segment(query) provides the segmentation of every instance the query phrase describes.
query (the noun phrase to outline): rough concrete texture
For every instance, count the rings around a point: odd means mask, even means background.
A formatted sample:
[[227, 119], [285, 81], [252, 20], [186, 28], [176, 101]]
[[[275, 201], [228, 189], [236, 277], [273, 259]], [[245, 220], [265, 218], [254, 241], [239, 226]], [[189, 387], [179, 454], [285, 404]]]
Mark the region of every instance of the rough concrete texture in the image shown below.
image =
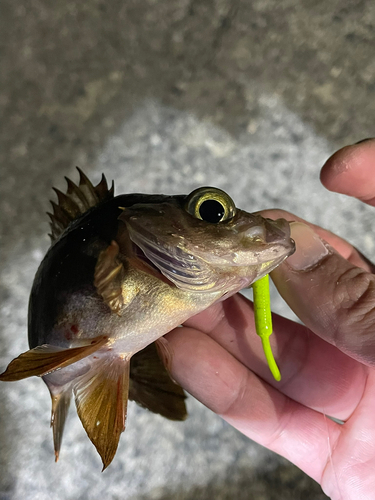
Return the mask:
[[[102, 172], [116, 181], [117, 193], [135, 191], [173, 193], [188, 192], [199, 185], [212, 184], [227, 190], [242, 208], [253, 210], [275, 206], [288, 209], [349, 239], [371, 257], [375, 243], [371, 230], [373, 218], [369, 207], [323, 190], [318, 181], [319, 169], [329, 155], [340, 146], [374, 135], [375, 91], [374, 33], [375, 3], [371, 1], [262, 0], [246, 1], [206, 0], [60, 1], [32, 0], [28, 2], [3, 0], [0, 5], [1, 69], [0, 73], [1, 141], [0, 151], [1, 309], [1, 367], [27, 347], [26, 336], [27, 299], [33, 276], [48, 246], [46, 212], [52, 186], [64, 188], [63, 175], [77, 179], [73, 166], [78, 165], [96, 182]], [[52, 439], [48, 424], [50, 407], [48, 391], [38, 378], [0, 386], [0, 500], [98, 499], [161, 500], [297, 499], [326, 499], [319, 486], [292, 465], [245, 438], [193, 399], [188, 400], [190, 418], [184, 423], [170, 423], [131, 404], [128, 421], [115, 461], [105, 473], [100, 474], [100, 461], [73, 411], [68, 421], [60, 463], [53, 463]], [[290, 314], [280, 300], [274, 299], [276, 311]]]

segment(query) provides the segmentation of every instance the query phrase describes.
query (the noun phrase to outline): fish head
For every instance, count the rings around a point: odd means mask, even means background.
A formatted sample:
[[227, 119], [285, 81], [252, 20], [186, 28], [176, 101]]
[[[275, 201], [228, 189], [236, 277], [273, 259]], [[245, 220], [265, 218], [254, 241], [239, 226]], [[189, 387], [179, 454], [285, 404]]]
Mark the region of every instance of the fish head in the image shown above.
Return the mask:
[[205, 187], [194, 190], [189, 196], [175, 196], [167, 197], [159, 203], [137, 203], [125, 209], [119, 219], [126, 224], [130, 239], [143, 256], [165, 276], [169, 282], [183, 290], [202, 292], [217, 292], [226, 297], [247, 286], [270, 272], [295, 251], [294, 241], [290, 237], [289, 223], [284, 219], [273, 220], [238, 209], [228, 194], [217, 188]]

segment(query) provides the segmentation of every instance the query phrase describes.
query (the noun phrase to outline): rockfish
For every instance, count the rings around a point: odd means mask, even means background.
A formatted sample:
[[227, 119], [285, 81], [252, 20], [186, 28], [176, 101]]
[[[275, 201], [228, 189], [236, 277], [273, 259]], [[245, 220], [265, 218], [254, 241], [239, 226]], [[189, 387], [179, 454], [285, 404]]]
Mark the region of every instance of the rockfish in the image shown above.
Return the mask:
[[90, 439], [101, 456], [104, 470], [111, 462], [117, 450], [120, 435], [124, 431], [128, 399], [170, 419], [183, 420], [186, 416], [183, 389], [170, 378], [167, 368], [171, 353], [163, 336], [195, 314], [247, 287], [271, 271], [295, 250], [288, 223], [285, 219], [272, 220], [240, 210], [223, 190], [211, 187], [198, 188], [188, 195], [171, 195], [125, 194], [114, 197], [114, 186], [108, 187], [105, 177], [95, 187], [80, 170], [79, 186], [67, 179], [68, 186], [66, 194], [56, 189], [58, 203], [52, 202], [51, 227], [51, 245], [35, 276], [29, 303], [28, 332], [30, 349], [12, 361], [0, 377], [1, 381], [15, 381], [31, 376], [41, 376], [49, 389], [52, 400], [52, 426], [56, 461], [59, 455], [64, 425], [72, 394], [75, 400], [79, 417]]

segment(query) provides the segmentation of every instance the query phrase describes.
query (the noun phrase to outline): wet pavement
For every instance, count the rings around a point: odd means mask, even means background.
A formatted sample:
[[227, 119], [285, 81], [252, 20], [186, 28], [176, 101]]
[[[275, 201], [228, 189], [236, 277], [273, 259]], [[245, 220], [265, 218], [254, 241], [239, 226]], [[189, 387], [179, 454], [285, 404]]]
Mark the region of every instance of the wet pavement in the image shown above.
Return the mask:
[[[325, 191], [319, 183], [319, 171], [327, 157], [340, 147], [374, 135], [375, 75], [374, 41], [375, 5], [372, 1], [343, 2], [277, 1], [115, 1], [42, 1], [19, 2], [3, 1], [0, 7], [1, 70], [0, 75], [0, 218], [1, 254], [0, 366], [27, 348], [27, 301], [34, 273], [49, 244], [47, 218], [52, 185], [64, 189], [65, 174], [77, 181], [76, 164], [97, 182], [102, 172], [115, 181], [116, 192], [140, 192], [186, 193], [201, 185], [215, 185], [227, 190], [240, 208], [254, 210], [278, 206], [322, 225], [349, 239], [371, 257], [375, 250], [371, 208]], [[66, 430], [60, 462], [55, 466], [49, 424], [50, 401], [48, 391], [38, 378], [0, 386], [0, 499], [124, 499], [139, 500], [324, 499], [319, 486], [291, 464], [248, 440], [192, 398], [188, 402], [191, 417], [184, 423], [170, 423], [131, 404], [127, 426], [114, 462], [102, 475], [100, 461], [72, 409]], [[290, 314], [281, 300], [275, 297], [274, 308], [284, 314]]]

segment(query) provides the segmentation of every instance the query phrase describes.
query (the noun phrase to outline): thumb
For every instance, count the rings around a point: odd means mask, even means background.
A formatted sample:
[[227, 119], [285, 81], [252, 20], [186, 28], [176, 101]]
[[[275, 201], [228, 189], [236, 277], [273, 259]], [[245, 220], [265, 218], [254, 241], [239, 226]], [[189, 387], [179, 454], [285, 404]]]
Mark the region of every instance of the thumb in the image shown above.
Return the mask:
[[298, 317], [316, 334], [352, 357], [375, 367], [375, 276], [361, 268], [355, 266], [341, 256], [327, 243], [323, 240], [308, 226], [299, 222], [291, 223], [291, 235], [296, 243], [296, 252], [273, 272], [271, 276], [281, 295]]

